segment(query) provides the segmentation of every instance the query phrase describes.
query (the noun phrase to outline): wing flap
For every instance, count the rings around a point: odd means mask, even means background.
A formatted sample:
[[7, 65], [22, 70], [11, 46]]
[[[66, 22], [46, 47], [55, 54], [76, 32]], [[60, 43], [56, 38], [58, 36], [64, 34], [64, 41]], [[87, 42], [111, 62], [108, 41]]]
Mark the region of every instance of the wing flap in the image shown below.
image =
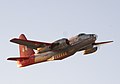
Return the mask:
[[11, 39], [10, 42], [17, 43], [18, 44], [27, 46], [28, 48], [35, 49], [40, 48], [51, 45], [51, 43], [41, 42], [36, 41], [26, 40], [14, 38], [15, 39]]

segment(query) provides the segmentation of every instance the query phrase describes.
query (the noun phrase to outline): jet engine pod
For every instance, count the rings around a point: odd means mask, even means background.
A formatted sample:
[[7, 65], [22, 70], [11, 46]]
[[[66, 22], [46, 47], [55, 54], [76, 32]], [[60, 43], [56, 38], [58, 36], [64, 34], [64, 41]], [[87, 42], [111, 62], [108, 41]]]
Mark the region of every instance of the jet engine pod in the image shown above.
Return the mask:
[[97, 51], [98, 47], [94, 47], [92, 48], [87, 49], [84, 51], [84, 55], [93, 53]]

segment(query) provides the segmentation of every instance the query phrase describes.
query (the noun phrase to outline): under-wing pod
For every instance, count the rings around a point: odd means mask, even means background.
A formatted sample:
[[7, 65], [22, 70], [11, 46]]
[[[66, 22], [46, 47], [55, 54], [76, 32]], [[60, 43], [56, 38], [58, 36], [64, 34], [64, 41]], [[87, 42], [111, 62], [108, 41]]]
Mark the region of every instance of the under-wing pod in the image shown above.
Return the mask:
[[94, 48], [90, 48], [84, 51], [84, 55], [93, 53], [97, 51], [98, 47], [92, 47]]

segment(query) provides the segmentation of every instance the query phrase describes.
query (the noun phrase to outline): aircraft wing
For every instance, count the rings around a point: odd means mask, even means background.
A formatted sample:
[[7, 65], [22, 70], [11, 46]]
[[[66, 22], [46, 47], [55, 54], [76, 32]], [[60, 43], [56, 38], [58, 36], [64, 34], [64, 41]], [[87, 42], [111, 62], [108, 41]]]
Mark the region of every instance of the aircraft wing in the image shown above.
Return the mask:
[[10, 42], [17, 43], [18, 44], [27, 46], [29, 48], [38, 50], [36, 49], [38, 48], [42, 48], [46, 46], [49, 46], [53, 43], [40, 42], [36, 41], [26, 40], [15, 38], [13, 39], [11, 39]]
[[114, 41], [105, 41], [107, 42], [103, 42], [93, 43], [93, 45], [98, 45], [105, 44], [113, 42]]

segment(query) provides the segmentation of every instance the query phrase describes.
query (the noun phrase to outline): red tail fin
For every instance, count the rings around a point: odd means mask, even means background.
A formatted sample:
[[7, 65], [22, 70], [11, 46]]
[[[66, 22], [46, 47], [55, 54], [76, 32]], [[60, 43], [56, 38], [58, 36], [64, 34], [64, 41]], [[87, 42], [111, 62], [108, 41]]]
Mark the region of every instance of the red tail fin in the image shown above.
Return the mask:
[[[27, 48], [27, 46], [21, 45], [19, 45], [20, 55], [20, 57], [28, 57], [34, 54], [35, 52], [34, 53], [33, 49]], [[19, 37], [19, 39], [27, 40], [27, 39], [24, 34], [21, 34]]]

